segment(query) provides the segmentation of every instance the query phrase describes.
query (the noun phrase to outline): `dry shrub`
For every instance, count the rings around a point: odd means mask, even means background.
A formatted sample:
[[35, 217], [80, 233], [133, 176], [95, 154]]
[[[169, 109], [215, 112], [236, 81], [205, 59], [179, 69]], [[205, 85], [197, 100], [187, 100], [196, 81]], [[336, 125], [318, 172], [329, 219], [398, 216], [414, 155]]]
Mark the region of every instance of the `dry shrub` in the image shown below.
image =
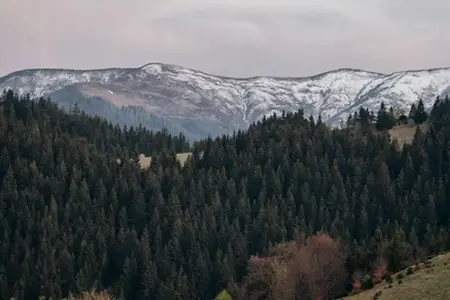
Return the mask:
[[299, 249], [292, 264], [292, 274], [297, 280], [297, 294], [309, 295], [309, 299], [325, 299], [340, 292], [345, 283], [346, 275], [345, 267], [346, 255], [341, 244], [326, 234], [319, 234], [307, 239]]
[[279, 257], [261, 258], [252, 256], [249, 263], [249, 269], [246, 288], [247, 295], [250, 300], [267, 299], [284, 299], [289, 300], [293, 298], [290, 295], [294, 293], [290, 287], [291, 283], [287, 266]]
[[339, 293], [344, 287], [346, 276], [345, 265], [346, 255], [341, 244], [326, 234], [318, 234], [302, 241], [298, 241], [277, 245], [270, 250], [271, 256], [265, 258], [251, 257], [249, 264], [249, 273], [246, 284], [246, 291], [249, 299], [271, 299], [275, 300], [282, 299], [288, 300], [301, 299], [327, 299]]
[[353, 274], [352, 278], [353, 280], [352, 289], [351, 294], [356, 294], [362, 291], [362, 285], [361, 281], [363, 278], [363, 272], [360, 270], [356, 270]]
[[372, 275], [372, 281], [374, 285], [379, 283], [382, 282], [382, 281], [384, 277], [388, 272], [388, 266], [385, 260], [383, 259], [379, 259], [375, 265], [374, 267], [374, 271]]

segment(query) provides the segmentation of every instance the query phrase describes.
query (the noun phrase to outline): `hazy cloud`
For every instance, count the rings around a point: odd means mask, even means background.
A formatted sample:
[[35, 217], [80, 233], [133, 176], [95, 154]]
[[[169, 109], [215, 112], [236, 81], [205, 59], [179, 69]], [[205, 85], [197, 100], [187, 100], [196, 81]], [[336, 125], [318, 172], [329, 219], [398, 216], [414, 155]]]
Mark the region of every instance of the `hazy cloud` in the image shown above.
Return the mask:
[[0, 75], [23, 68], [40, 67], [93, 68], [116, 66], [136, 66], [155, 61], [173, 63], [214, 73], [235, 76], [268, 75], [291, 76], [302, 76], [342, 67], [352, 67], [387, 72], [403, 69], [426, 68], [450, 65], [450, 39], [445, 32], [449, 24], [450, 2], [441, 0], [426, 1], [410, 0], [370, 0], [366, 1], [348, 0], [333, 1], [324, 0], [129, 0], [3, 0], [0, 12], [0, 33], [3, 38], [0, 50]]

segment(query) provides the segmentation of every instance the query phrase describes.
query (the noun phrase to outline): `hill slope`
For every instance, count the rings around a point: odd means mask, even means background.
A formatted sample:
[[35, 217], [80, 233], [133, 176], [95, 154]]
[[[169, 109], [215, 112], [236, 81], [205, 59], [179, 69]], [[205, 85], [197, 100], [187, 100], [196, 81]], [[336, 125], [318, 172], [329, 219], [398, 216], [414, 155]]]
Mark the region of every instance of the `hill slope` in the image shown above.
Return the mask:
[[[450, 299], [450, 287], [448, 279], [450, 276], [450, 253], [446, 253], [435, 257], [424, 264], [423, 263], [416, 265], [420, 268], [412, 274], [407, 275], [406, 269], [392, 276], [394, 280], [391, 286], [387, 283], [383, 283], [371, 289], [356, 295], [344, 298], [347, 300], [370, 300], [375, 299], [373, 296], [381, 291], [377, 299], [382, 300], [392, 300], [396, 299], [407, 300], [433, 300]], [[400, 273], [405, 277], [401, 280], [401, 284], [397, 278]]]
[[[271, 293], [277, 290], [288, 291], [293, 281], [286, 277], [303, 280], [305, 286], [292, 292], [311, 300], [344, 295], [351, 280], [361, 272], [370, 272], [384, 257], [389, 269], [398, 270], [418, 255], [428, 255], [449, 250], [450, 192], [450, 101], [437, 102], [429, 117], [430, 130], [418, 132], [411, 146], [400, 149], [391, 146], [388, 134], [372, 130], [374, 124], [332, 131], [320, 122], [312, 122], [300, 112], [265, 119], [234, 135], [200, 141], [191, 147], [181, 138], [140, 129], [124, 129], [103, 120], [76, 113], [66, 114], [48, 101], [21, 100], [10, 92], [0, 97], [0, 238], [0, 295], [17, 299], [62, 298], [92, 290], [108, 290], [112, 296], [122, 299], [213, 299], [225, 288], [235, 300], [247, 300], [244, 293]], [[255, 256], [263, 258], [270, 256], [271, 245], [294, 245], [300, 263], [287, 268], [282, 259], [291, 257], [282, 253], [280, 260], [265, 260], [278, 276], [267, 285], [246, 278]], [[140, 153], [153, 158], [150, 168], [142, 171], [135, 162]], [[173, 153], [192, 152], [188, 163], [181, 167]], [[313, 260], [317, 249], [329, 249], [325, 253], [333, 265], [322, 259]]]
[[426, 109], [431, 106], [436, 96], [446, 94], [450, 88], [450, 68], [399, 72], [388, 74], [381, 74], [360, 70], [340, 69], [305, 78], [282, 78], [258, 77], [241, 79], [216, 76], [174, 65], [151, 63], [138, 68], [117, 68], [98, 70], [82, 70], [40, 69], [19, 71], [0, 78], [0, 90], [11, 88], [21, 93], [30, 93], [32, 97], [51, 96], [53, 100], [69, 108], [76, 102], [80, 103], [81, 108], [91, 114], [97, 114], [115, 122], [131, 125], [141, 124], [152, 129], [166, 127], [172, 132], [183, 132], [188, 138], [195, 139], [209, 135], [218, 135], [246, 128], [254, 121], [271, 114], [304, 109], [306, 115], [321, 116], [324, 121], [333, 126], [342, 124], [350, 113], [354, 112], [362, 105], [376, 112], [381, 101], [401, 111], [406, 111], [419, 98], [424, 98]]

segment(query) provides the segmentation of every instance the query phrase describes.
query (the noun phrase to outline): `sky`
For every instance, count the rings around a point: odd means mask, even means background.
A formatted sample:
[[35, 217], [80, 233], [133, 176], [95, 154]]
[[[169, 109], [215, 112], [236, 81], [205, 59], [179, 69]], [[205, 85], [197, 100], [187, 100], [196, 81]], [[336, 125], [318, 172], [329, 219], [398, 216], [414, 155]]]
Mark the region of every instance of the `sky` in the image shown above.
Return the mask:
[[241, 77], [260, 75], [285, 76], [307, 76], [338, 68], [354, 68], [387, 73], [400, 70], [421, 69], [450, 66], [450, 37], [447, 29], [450, 24], [450, 1], [445, 0], [252, 0], [31, 0], [1, 0], [0, 19], [0, 76], [15, 71], [28, 68], [65, 68], [86, 69], [112, 67], [136, 67], [152, 62], [171, 63], [219, 75]]

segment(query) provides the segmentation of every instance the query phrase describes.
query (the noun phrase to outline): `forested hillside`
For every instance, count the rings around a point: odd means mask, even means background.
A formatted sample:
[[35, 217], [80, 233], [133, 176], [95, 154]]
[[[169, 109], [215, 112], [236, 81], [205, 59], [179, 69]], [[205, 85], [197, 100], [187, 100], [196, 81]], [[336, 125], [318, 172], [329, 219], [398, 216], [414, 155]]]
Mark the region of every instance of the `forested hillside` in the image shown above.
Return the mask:
[[79, 93], [75, 87], [67, 87], [59, 91], [52, 93], [51, 98], [53, 102], [57, 103], [59, 108], [65, 108], [68, 112], [75, 106], [77, 106], [88, 115], [95, 116], [99, 116], [114, 124], [118, 124], [124, 126], [137, 126], [141, 125], [152, 130], [159, 130], [165, 127], [170, 134], [177, 134], [181, 132], [190, 140], [196, 140], [207, 137], [212, 132], [226, 132], [231, 130], [228, 128], [223, 128], [206, 124], [202, 127], [198, 125], [203, 123], [199, 121], [194, 122], [177, 118], [171, 118], [159, 116], [146, 110], [140, 106], [125, 106], [119, 107], [99, 97], [92, 97]]
[[[93, 289], [109, 289], [111, 294], [128, 299], [212, 299], [225, 288], [236, 299], [278, 299], [273, 273], [256, 284], [251, 281], [255, 263], [266, 262], [285, 245], [297, 254], [283, 270], [289, 271], [292, 263], [315, 262], [317, 251], [330, 254], [340, 263], [319, 270], [329, 282], [314, 279], [313, 274], [301, 273], [294, 283], [278, 281], [278, 287], [291, 287], [283, 299], [326, 299], [347, 294], [355, 283], [381, 265], [391, 271], [399, 270], [412, 260], [450, 248], [450, 177], [450, 104], [448, 100], [438, 100], [430, 114], [421, 119], [422, 109], [411, 109], [411, 115], [390, 121], [393, 115], [387, 112], [377, 120], [364, 110], [349, 120], [347, 128], [331, 130], [320, 121], [305, 117], [302, 111], [267, 118], [250, 126], [250, 130], [196, 143], [190, 158], [182, 168], [176, 159], [174, 153], [190, 151], [183, 136], [173, 137], [165, 133], [152, 133], [142, 128], [121, 129], [99, 118], [91, 118], [79, 112], [64, 113], [48, 100], [31, 101], [19, 99], [9, 91], [3, 95], [0, 104], [0, 241], [0, 296], [34, 300], [41, 295], [55, 299]], [[427, 133], [417, 130], [411, 144], [400, 148], [395, 140], [391, 141], [387, 130], [397, 122], [427, 123]], [[142, 170], [135, 161], [140, 153], [154, 156], [150, 168]]]

